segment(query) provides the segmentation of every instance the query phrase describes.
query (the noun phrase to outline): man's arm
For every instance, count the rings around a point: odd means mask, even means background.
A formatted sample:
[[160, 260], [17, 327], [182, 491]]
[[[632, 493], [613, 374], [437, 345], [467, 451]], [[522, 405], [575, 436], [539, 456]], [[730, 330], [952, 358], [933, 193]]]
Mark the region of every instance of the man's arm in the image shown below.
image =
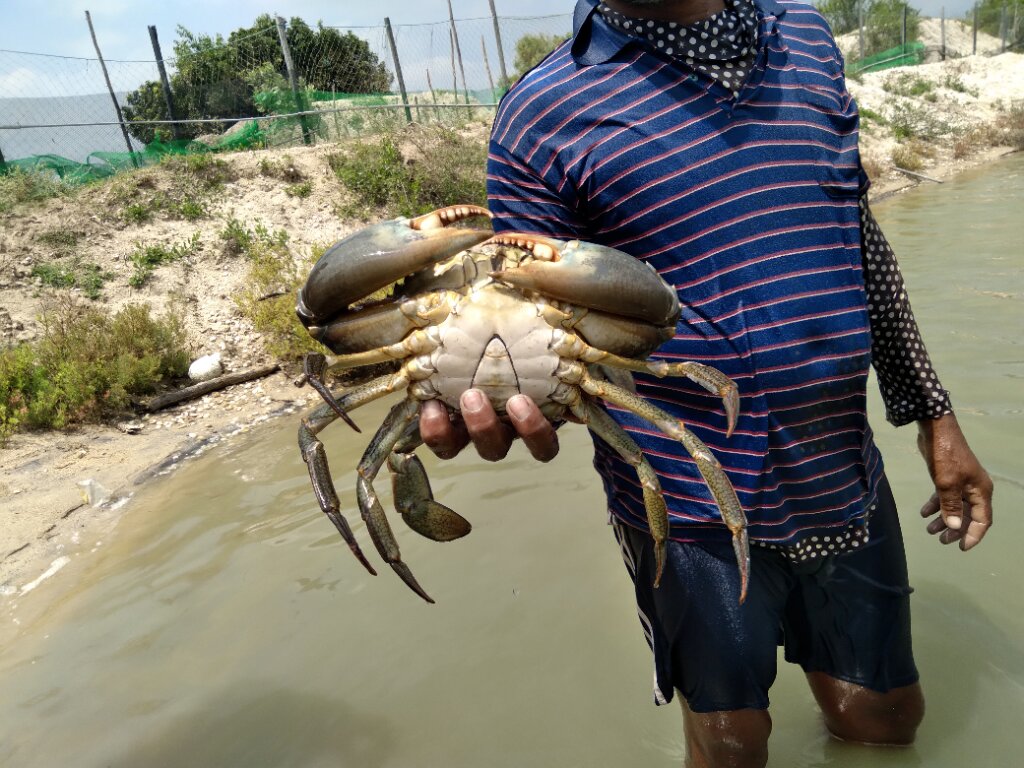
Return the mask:
[[895, 255], [870, 211], [866, 199], [861, 200], [862, 251], [865, 283], [872, 338], [872, 353], [888, 421], [898, 426], [917, 420], [919, 430], [918, 446], [927, 466], [936, 490], [920, 511], [924, 518], [940, 515], [928, 523], [927, 530], [945, 544], [959, 541], [961, 550], [966, 551], [979, 543], [992, 523], [992, 481], [970, 448], [953, 413], [949, 397], [933, 369], [915, 320]]

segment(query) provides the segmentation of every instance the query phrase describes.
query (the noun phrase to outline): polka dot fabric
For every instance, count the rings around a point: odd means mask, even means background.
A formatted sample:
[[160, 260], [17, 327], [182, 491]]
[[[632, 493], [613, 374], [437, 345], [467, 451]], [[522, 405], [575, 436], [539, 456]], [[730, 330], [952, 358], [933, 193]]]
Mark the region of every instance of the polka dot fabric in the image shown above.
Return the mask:
[[656, 49], [684, 61], [687, 65], [717, 81], [735, 96], [739, 93], [755, 60], [757, 22], [756, 9], [751, 0], [726, 0], [726, 9], [690, 26], [682, 26], [674, 22], [648, 20], [627, 16], [601, 4], [598, 10], [611, 25], [630, 35], [647, 41]]
[[[932, 366], [916, 324], [895, 255], [870, 211], [866, 198], [862, 197], [860, 203], [863, 273], [871, 330], [873, 363], [877, 373], [888, 420], [898, 426], [922, 419], [939, 417], [952, 411], [948, 393], [943, 389]], [[737, 97], [755, 61], [757, 28], [756, 8], [750, 0], [726, 0], [726, 9], [690, 26], [626, 16], [601, 3], [598, 10], [609, 24], [671, 56], [718, 82]], [[862, 547], [868, 542], [867, 519], [873, 509], [873, 505], [864, 516], [835, 534], [819, 533], [787, 546], [755, 541], [751, 543], [779, 552], [790, 561], [804, 561]]]
[[933, 368], [916, 323], [895, 254], [872, 215], [866, 199], [860, 200], [861, 214], [862, 254], [865, 287], [872, 339], [872, 354], [888, 421], [897, 426], [923, 419], [940, 417], [952, 411], [949, 395], [942, 386]]

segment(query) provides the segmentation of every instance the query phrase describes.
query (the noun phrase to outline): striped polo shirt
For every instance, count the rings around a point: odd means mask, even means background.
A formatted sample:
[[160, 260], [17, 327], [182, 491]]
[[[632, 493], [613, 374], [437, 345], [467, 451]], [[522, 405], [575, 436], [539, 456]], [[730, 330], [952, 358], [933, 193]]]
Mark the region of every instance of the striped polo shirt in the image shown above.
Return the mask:
[[[653, 355], [671, 361], [694, 360], [717, 367], [738, 383], [741, 407], [737, 430], [728, 440], [721, 401], [687, 380], [636, 375], [638, 393], [682, 421], [713, 450], [735, 486], [754, 539], [786, 545], [863, 520], [883, 468], [866, 419], [866, 387], [871, 344], [862, 275], [858, 198], [864, 179], [859, 160], [857, 108], [845, 87], [841, 56], [824, 19], [810, 5], [758, 0], [758, 50], [753, 70], [736, 98], [712, 78], [610, 26], [596, 10], [598, 0], [577, 0], [573, 36], [524, 77], [505, 96], [496, 115], [489, 151], [488, 192], [496, 230], [533, 232], [565, 239], [577, 238], [616, 247], [652, 265], [677, 291], [684, 310], [674, 337]], [[693, 462], [679, 444], [629, 412], [609, 406], [609, 411], [644, 451], [659, 476], [670, 511], [671, 538], [683, 541], [725, 540], [730, 536]], [[611, 512], [627, 524], [646, 530], [642, 493], [635, 472], [599, 439], [594, 462], [604, 481]]]

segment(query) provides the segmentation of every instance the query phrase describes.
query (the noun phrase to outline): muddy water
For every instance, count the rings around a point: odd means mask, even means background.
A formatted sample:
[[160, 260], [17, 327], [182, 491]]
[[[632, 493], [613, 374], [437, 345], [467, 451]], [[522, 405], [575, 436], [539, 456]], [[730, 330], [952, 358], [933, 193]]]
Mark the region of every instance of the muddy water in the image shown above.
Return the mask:
[[[65, 570], [24, 597], [4, 599], [0, 688], [0, 766], [159, 766], [674, 766], [681, 761], [678, 709], [650, 704], [650, 662], [636, 622], [627, 579], [604, 520], [601, 494], [589, 465], [589, 441], [580, 427], [564, 429], [562, 456], [541, 468], [519, 451], [498, 467], [467, 457], [430, 469], [437, 495], [471, 518], [477, 528], [466, 540], [444, 545], [428, 542], [396, 524], [402, 552], [439, 604], [422, 604], [388, 571], [373, 579], [360, 568], [315, 507], [289, 420], [197, 461], [140, 493], [122, 524], [100, 547], [88, 536]], [[1017, 764], [1024, 702], [1024, 521], [1018, 513], [1024, 505], [1024, 224], [1024, 155], [1002, 164], [943, 185], [922, 188], [877, 207], [876, 213], [898, 249], [925, 337], [973, 444], [997, 480], [997, 526], [981, 548], [966, 556], [927, 537], [915, 512], [929, 491], [911, 429], [893, 430], [874, 418], [898, 501], [903, 509], [913, 581], [916, 648], [930, 706], [917, 748], [873, 752], [825, 739], [800, 673], [785, 666], [773, 691], [772, 766], [1004, 766]], [[353, 466], [365, 441], [338, 427], [324, 434], [343, 499], [353, 499]], [[364, 428], [379, 422], [387, 406], [383, 403], [358, 414]]]

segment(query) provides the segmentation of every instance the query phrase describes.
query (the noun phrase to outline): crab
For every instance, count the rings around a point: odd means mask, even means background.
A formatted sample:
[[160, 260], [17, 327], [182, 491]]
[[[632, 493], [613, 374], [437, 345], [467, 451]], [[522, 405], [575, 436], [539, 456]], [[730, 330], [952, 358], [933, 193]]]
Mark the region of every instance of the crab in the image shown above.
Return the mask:
[[[695, 362], [671, 363], [646, 357], [674, 334], [681, 307], [675, 292], [651, 267], [622, 252], [602, 245], [464, 227], [463, 220], [491, 215], [479, 206], [458, 204], [414, 218], [401, 218], [366, 227], [333, 245], [316, 264], [298, 295], [297, 314], [311, 336], [335, 354], [307, 354], [298, 384], [310, 383], [325, 401], [302, 418], [297, 438], [319, 505], [366, 570], [376, 576], [342, 512], [319, 433], [339, 417], [358, 431], [348, 412], [391, 393], [405, 392], [376, 432], [358, 465], [357, 504], [370, 536], [381, 557], [418, 596], [434, 603], [405, 563], [373, 483], [385, 463], [392, 475], [394, 506], [411, 529], [434, 541], [449, 541], [469, 534], [470, 522], [433, 498], [426, 472], [414, 452], [421, 444], [418, 416], [423, 402], [438, 399], [455, 413], [462, 393], [472, 386], [484, 392], [501, 417], [508, 399], [519, 392], [530, 396], [552, 423], [572, 416], [611, 446], [638, 473], [656, 559], [655, 586], [661, 581], [669, 526], [667, 508], [656, 474], [638, 446], [601, 405], [601, 400], [635, 413], [681, 444], [693, 458], [730, 531], [741, 578], [740, 603], [745, 597], [749, 574], [749, 549], [745, 515], [730, 481], [709, 449], [677, 419], [635, 394], [630, 372], [687, 377], [722, 399], [728, 436], [737, 420], [739, 399], [736, 384], [718, 370]], [[328, 371], [378, 364], [397, 360], [390, 372], [334, 395], [323, 380]]]

